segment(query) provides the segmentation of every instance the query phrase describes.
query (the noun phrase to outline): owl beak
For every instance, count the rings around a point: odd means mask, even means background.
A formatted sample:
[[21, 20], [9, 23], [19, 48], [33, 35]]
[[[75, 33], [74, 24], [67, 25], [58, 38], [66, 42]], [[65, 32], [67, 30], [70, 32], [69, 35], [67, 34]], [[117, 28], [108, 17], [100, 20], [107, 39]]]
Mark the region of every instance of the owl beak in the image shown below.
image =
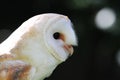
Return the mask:
[[73, 45], [65, 45], [63, 46], [65, 50], [69, 53], [70, 56], [73, 54], [74, 50], [72, 46]]

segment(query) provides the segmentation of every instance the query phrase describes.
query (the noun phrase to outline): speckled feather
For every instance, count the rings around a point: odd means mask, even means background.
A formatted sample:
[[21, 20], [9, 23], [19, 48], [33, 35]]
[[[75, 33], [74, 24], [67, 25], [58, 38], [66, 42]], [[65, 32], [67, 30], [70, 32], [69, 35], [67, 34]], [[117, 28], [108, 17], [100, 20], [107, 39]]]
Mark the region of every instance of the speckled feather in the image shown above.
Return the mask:
[[20, 60], [14, 60], [14, 57], [10, 54], [4, 54], [6, 55], [1, 55], [0, 58], [0, 80], [31, 80], [29, 79], [33, 76], [28, 76], [30, 75], [31, 65], [27, 64], [24, 62]]

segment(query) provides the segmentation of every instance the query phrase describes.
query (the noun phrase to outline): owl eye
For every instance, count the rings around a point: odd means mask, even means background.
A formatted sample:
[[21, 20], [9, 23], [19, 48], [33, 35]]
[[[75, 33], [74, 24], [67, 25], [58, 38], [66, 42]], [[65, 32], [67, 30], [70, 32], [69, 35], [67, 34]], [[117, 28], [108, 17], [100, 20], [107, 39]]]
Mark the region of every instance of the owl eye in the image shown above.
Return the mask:
[[60, 33], [59, 32], [55, 32], [53, 35], [54, 39], [60, 39]]

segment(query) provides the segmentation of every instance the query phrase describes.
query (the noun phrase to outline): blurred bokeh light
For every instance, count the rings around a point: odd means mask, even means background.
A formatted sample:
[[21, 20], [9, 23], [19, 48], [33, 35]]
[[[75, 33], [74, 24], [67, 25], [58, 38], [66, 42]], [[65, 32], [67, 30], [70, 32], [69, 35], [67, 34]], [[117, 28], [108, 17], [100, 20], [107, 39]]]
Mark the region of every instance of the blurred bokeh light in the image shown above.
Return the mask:
[[95, 19], [96, 24], [98, 28], [105, 30], [110, 28], [114, 26], [111, 26], [115, 23], [116, 19], [116, 15], [112, 9], [108, 8], [104, 8], [98, 12]]

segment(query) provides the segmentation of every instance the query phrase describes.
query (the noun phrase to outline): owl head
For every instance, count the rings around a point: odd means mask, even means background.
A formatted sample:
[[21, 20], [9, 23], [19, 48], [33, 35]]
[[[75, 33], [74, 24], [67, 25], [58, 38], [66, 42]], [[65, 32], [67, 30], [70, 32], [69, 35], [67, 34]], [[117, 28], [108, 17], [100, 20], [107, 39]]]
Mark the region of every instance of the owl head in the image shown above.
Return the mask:
[[[72, 55], [74, 51], [73, 46], [77, 46], [77, 40], [75, 32], [73, 28], [73, 25], [68, 17], [63, 15], [58, 14], [53, 14], [51, 13], [47, 14], [43, 14], [39, 16], [41, 16], [37, 22], [36, 21], [36, 26], [39, 33], [40, 31], [40, 35], [42, 31], [43, 43], [45, 43], [45, 45], [47, 49], [50, 53], [52, 55], [57, 59], [61, 61], [65, 61], [68, 57], [68, 56]], [[40, 27], [41, 25], [41, 29]]]

